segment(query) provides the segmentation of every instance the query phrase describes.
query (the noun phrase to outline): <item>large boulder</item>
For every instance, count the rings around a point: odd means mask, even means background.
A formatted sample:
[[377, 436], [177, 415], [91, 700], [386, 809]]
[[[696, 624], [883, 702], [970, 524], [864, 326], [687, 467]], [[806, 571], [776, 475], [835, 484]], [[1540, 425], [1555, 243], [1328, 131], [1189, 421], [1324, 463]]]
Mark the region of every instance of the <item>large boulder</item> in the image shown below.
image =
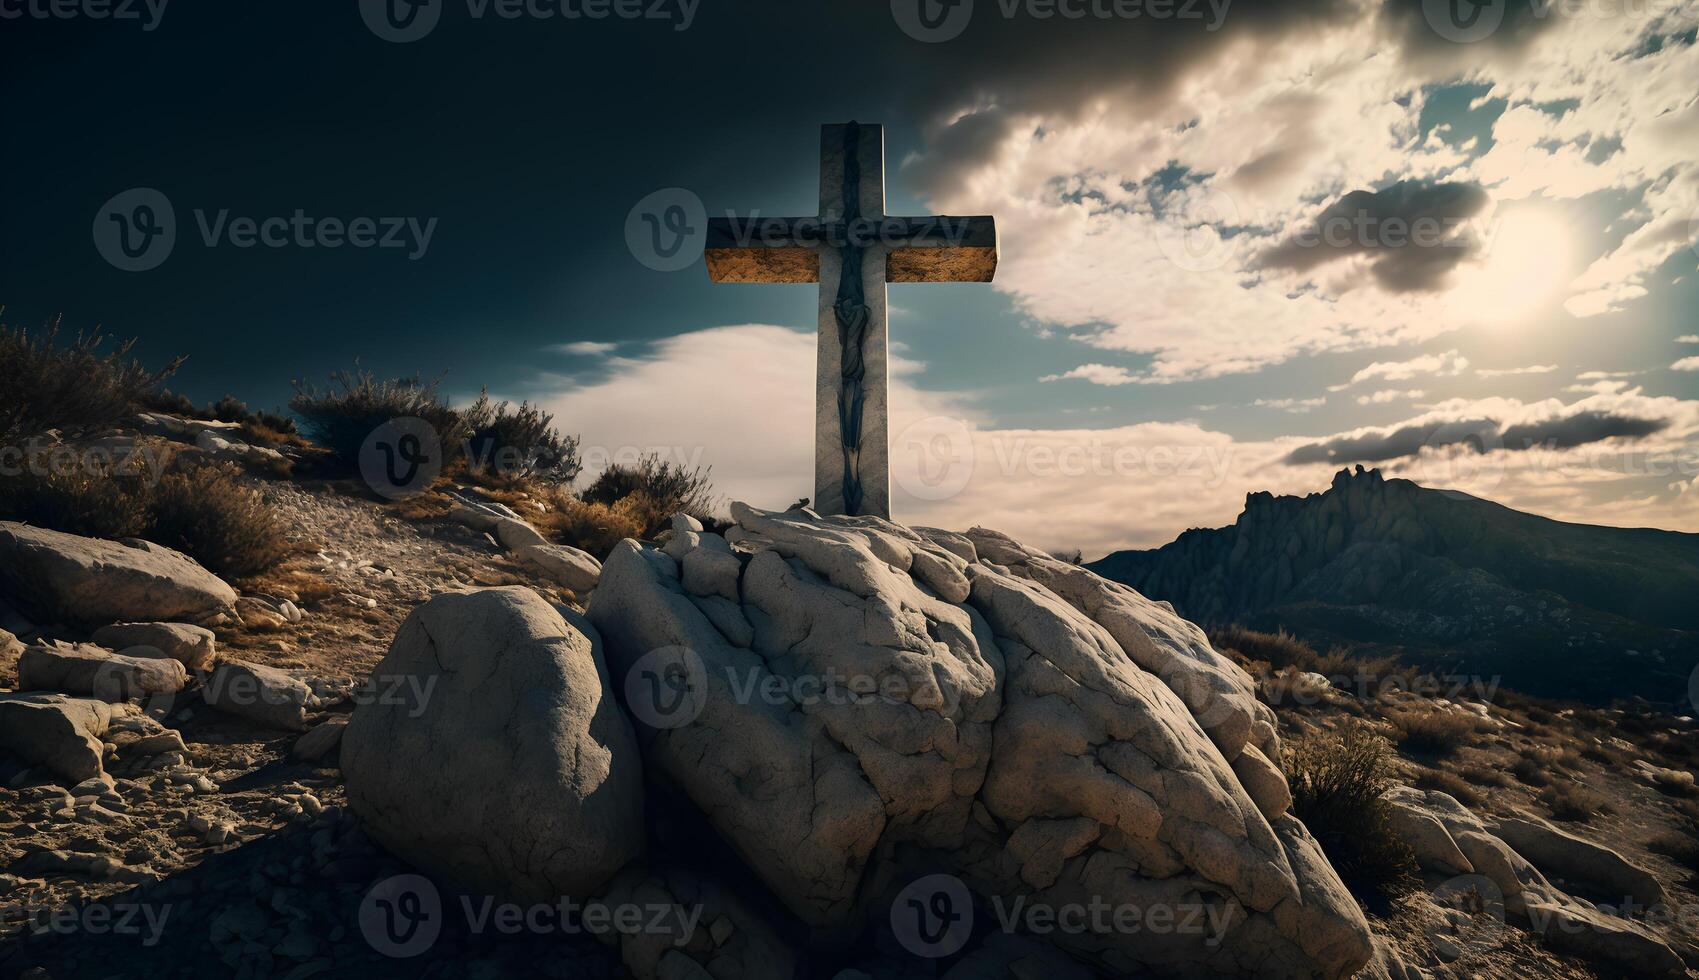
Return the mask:
[[243, 718], [271, 728], [301, 731], [309, 728], [308, 711], [317, 705], [312, 689], [303, 681], [279, 669], [241, 661], [229, 661], [219, 665], [208, 678], [202, 690], [205, 703], [215, 710]]
[[402, 625], [387, 655], [373, 670], [374, 690], [396, 692], [396, 696], [368, 698], [359, 703], [342, 737], [341, 760], [351, 806], [374, 838], [402, 858], [478, 891], [524, 901], [543, 901], [566, 895], [588, 898], [643, 848], [642, 767], [631, 726], [607, 694], [607, 676], [596, 631], [580, 618], [568, 623], [561, 612], [527, 588], [509, 587], [440, 595], [414, 610]]
[[107, 624], [118, 621], [201, 620], [233, 607], [238, 595], [231, 587], [190, 558], [174, 550], [142, 541], [119, 542], [78, 536], [0, 520], [0, 594], [42, 621]]
[[575, 593], [585, 594], [594, 589], [599, 579], [601, 568], [600, 562], [587, 552], [566, 545], [544, 544], [525, 544], [513, 551], [520, 561], [536, 566], [549, 578]]
[[0, 755], [11, 756], [28, 765], [45, 768], [72, 784], [103, 776], [103, 739], [115, 713], [122, 713], [123, 709], [103, 701], [68, 697], [60, 694], [9, 694], [0, 694]]
[[1369, 962], [1373, 949], [1367, 922], [1302, 824], [1284, 812], [1273, 727], [1246, 674], [1210, 648], [1201, 631], [1136, 593], [987, 531], [958, 535], [867, 518], [822, 518], [804, 509], [772, 514], [734, 503], [735, 524], [723, 537], [678, 526], [663, 552], [625, 540], [611, 553], [586, 613], [606, 639], [610, 669], [637, 725], [647, 764], [684, 792], [783, 903], [805, 922], [828, 931], [880, 919], [875, 885], [933, 871], [966, 883], [977, 906], [1162, 910], [1219, 929], [1053, 931], [1044, 938], [1104, 972], [1348, 977]]
[[[92, 634], [91, 643], [133, 656], [161, 655], [180, 662], [190, 671], [203, 671], [211, 668], [217, 640], [211, 630], [191, 624], [156, 622], [140, 623], [116, 623], [101, 627]], [[138, 652], [137, 647], [158, 652], [154, 654]]]
[[119, 655], [89, 644], [31, 646], [23, 652], [17, 663], [18, 687], [24, 691], [43, 691], [92, 696], [105, 701], [117, 701], [144, 697], [150, 694], [176, 694], [186, 686], [187, 674], [182, 664], [171, 659]]

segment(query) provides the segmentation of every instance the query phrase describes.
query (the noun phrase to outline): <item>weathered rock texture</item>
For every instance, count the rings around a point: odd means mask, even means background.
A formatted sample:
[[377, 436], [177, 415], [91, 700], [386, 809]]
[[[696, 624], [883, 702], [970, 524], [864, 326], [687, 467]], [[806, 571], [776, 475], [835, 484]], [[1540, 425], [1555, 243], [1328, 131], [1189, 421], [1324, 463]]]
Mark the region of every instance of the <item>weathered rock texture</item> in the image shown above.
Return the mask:
[[[722, 537], [677, 524], [664, 553], [624, 541], [609, 557], [587, 612], [605, 638], [616, 689], [624, 692], [649, 765], [677, 784], [792, 912], [818, 927], [840, 926], [866, 914], [864, 879], [919, 855], [963, 878], [981, 900], [1020, 898], [1048, 906], [1097, 902], [1209, 912], [1226, 930], [1053, 935], [1054, 942], [1112, 972], [1347, 976], [1367, 963], [1373, 950], [1366, 921], [1305, 829], [1283, 809], [1271, 712], [1256, 702], [1250, 678], [1211, 649], [1200, 630], [1137, 593], [991, 532], [911, 529], [874, 518], [822, 518], [803, 510], [772, 514], [733, 504], [734, 526]], [[1241, 765], [1254, 789], [1241, 781], [1234, 764], [1252, 750], [1262, 758]]]
[[201, 619], [233, 607], [237, 596], [231, 587], [187, 556], [168, 548], [142, 541], [119, 542], [78, 536], [0, 520], [0, 595], [10, 599], [40, 622], [53, 621], [106, 624], [118, 621]]
[[565, 895], [587, 898], [643, 848], [641, 764], [631, 727], [610, 699], [595, 630], [580, 619], [573, 623], [528, 588], [510, 587], [440, 595], [414, 610], [401, 627], [387, 655], [373, 670], [374, 690], [394, 693], [361, 700], [342, 737], [341, 758], [351, 805], [373, 837], [403, 859], [480, 892], [521, 901], [546, 901]]
[[1453, 881], [1434, 890], [1436, 895], [1467, 893], [1471, 908], [1484, 906], [1488, 914], [1530, 930], [1552, 949], [1603, 962], [1636, 977], [1686, 976], [1682, 958], [1663, 940], [1642, 924], [1610, 914], [1551, 885], [1546, 873], [1611, 889], [1637, 902], [1655, 906], [1663, 903], [1664, 891], [1652, 876], [1607, 848], [1576, 838], [1541, 822], [1521, 819], [1496, 820], [1476, 815], [1445, 793], [1400, 786], [1386, 794], [1395, 814], [1394, 827], [1410, 841], [1423, 868]]

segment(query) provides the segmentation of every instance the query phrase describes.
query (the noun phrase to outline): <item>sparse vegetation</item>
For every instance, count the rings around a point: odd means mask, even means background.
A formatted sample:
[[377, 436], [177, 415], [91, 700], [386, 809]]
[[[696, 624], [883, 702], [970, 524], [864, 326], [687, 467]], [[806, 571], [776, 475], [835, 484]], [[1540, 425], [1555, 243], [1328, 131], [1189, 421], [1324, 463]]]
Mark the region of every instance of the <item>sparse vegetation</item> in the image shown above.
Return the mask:
[[1615, 810], [1604, 796], [1577, 783], [1566, 782], [1551, 786], [1539, 795], [1539, 800], [1550, 809], [1554, 818], [1558, 820], [1576, 822], [1586, 822], [1599, 815], [1609, 815]]
[[1549, 786], [1552, 780], [1545, 766], [1534, 760], [1525, 756], [1513, 764], [1510, 771], [1523, 784], [1537, 788]]
[[1460, 712], [1437, 708], [1406, 711], [1393, 719], [1400, 751], [1439, 758], [1453, 756], [1464, 746], [1472, 744], [1478, 721]]
[[155, 392], [182, 362], [180, 358], [158, 371], [150, 371], [129, 355], [134, 342], [122, 343], [109, 353], [100, 352], [106, 340], [99, 332], [80, 334], [67, 345], [58, 346], [59, 323], [56, 319], [45, 331], [32, 336], [27, 330], [0, 325], [0, 420], [0, 443], [12, 443], [54, 429], [70, 434], [110, 427], [133, 413], [138, 402]]
[[358, 370], [332, 373], [329, 384], [322, 389], [297, 380], [290, 408], [301, 418], [307, 435], [346, 464], [356, 463], [361, 447], [374, 430], [394, 419], [419, 418], [434, 427], [446, 457], [453, 457], [471, 432], [462, 413], [449, 406], [438, 394], [438, 381], [425, 381], [418, 377], [379, 381], [371, 372]]
[[1351, 723], [1335, 734], [1306, 736], [1286, 743], [1283, 763], [1293, 795], [1292, 812], [1309, 828], [1346, 884], [1360, 900], [1383, 907], [1417, 886], [1417, 866], [1413, 850], [1390, 828], [1388, 806], [1381, 797], [1391, 783], [1387, 742], [1364, 725]]
[[570, 484], [582, 470], [577, 436], [564, 437], [555, 429], [553, 416], [526, 402], [511, 410], [508, 402], [491, 402], [486, 391], [462, 413], [470, 434], [467, 445], [468, 467], [473, 474], [501, 479], [534, 479], [555, 484]]
[[165, 473], [155, 485], [147, 474], [125, 475], [74, 468], [67, 470], [45, 467], [0, 481], [0, 517], [79, 535], [109, 538], [137, 537], [183, 551], [217, 574], [238, 577], [255, 574], [275, 565], [292, 552], [286, 526], [257, 491], [239, 480], [240, 469], [233, 464], [200, 464]]
[[1234, 625], [1210, 629], [1209, 638], [1214, 647], [1256, 674], [1271, 675], [1287, 671], [1310, 672], [1325, 676], [1336, 686], [1368, 694], [1383, 687], [1412, 687], [1415, 677], [1400, 670], [1397, 656], [1364, 657], [1349, 649], [1336, 647], [1323, 653], [1284, 630], [1273, 633], [1261, 632]]
[[715, 503], [709, 469], [687, 467], [683, 464], [664, 460], [657, 453], [649, 453], [630, 466], [615, 464], [599, 475], [580, 495], [584, 503], [610, 506], [623, 503], [628, 514], [640, 523], [646, 537], [660, 532], [672, 514], [681, 512], [700, 517], [708, 515]]
[[1478, 808], [1484, 804], [1486, 798], [1475, 787], [1457, 775], [1443, 770], [1431, 769], [1421, 769], [1410, 784], [1422, 790], [1435, 790], [1445, 793], [1467, 806], [1473, 808]]

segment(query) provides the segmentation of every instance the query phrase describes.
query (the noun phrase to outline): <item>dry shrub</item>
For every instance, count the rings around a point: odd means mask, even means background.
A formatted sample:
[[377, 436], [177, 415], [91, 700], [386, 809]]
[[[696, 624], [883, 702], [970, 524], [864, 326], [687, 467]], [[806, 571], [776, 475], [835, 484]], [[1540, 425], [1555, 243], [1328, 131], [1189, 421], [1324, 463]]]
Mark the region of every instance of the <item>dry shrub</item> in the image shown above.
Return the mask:
[[486, 390], [461, 414], [469, 435], [467, 444], [469, 474], [481, 480], [534, 480], [554, 484], [571, 484], [582, 470], [577, 436], [563, 436], [554, 428], [554, 416], [523, 400], [518, 408], [510, 410], [509, 402], [492, 402]]
[[1453, 755], [1462, 747], [1473, 744], [1479, 720], [1459, 712], [1437, 709], [1408, 711], [1392, 718], [1399, 747], [1402, 751], [1435, 757], [1447, 757]]
[[1494, 788], [1510, 788], [1513, 784], [1511, 779], [1499, 770], [1483, 765], [1466, 768], [1462, 773], [1462, 778], [1476, 785]]
[[160, 371], [150, 371], [128, 355], [134, 342], [123, 343], [110, 353], [100, 353], [105, 339], [99, 332], [80, 334], [63, 348], [56, 344], [60, 324], [56, 319], [45, 332], [32, 337], [27, 330], [0, 325], [0, 428], [0, 443], [10, 443], [53, 429], [73, 433], [110, 427], [134, 414], [137, 403], [154, 393], [182, 362], [179, 358]]
[[549, 512], [536, 519], [540, 530], [554, 540], [582, 549], [603, 560], [617, 543], [626, 538], [645, 538], [646, 525], [642, 522], [645, 515], [635, 514], [629, 499], [620, 501], [611, 506], [599, 503], [590, 503], [564, 495]]
[[438, 381], [425, 381], [418, 377], [379, 381], [370, 371], [333, 372], [328, 385], [322, 389], [300, 381], [294, 382], [296, 392], [289, 406], [301, 419], [308, 435], [347, 465], [357, 462], [360, 449], [374, 430], [398, 418], [419, 418], [434, 427], [446, 456], [453, 456], [470, 433], [462, 415], [438, 396]]
[[1517, 761], [1511, 768], [1511, 773], [1523, 784], [1534, 787], [1544, 787], [1550, 785], [1551, 779], [1546, 767], [1535, 760], [1524, 756]]
[[1587, 822], [1597, 815], [1609, 815], [1615, 811], [1605, 796], [1576, 783], [1563, 783], [1550, 787], [1540, 794], [1539, 800], [1550, 809], [1555, 819], [1574, 822]]
[[613, 506], [636, 496], [629, 506], [632, 517], [642, 519], [646, 537], [659, 533], [674, 513], [685, 513], [698, 518], [708, 516], [716, 502], [710, 477], [711, 469], [692, 468], [662, 460], [659, 454], [651, 453], [644, 456], [631, 466], [615, 464], [599, 475], [580, 495], [585, 503]]
[[1381, 798], [1391, 782], [1387, 742], [1363, 725], [1352, 723], [1335, 734], [1317, 734], [1286, 742], [1282, 760], [1293, 795], [1292, 812], [1308, 827], [1345, 883], [1359, 899], [1382, 906], [1415, 888], [1418, 883], [1415, 855], [1409, 844], [1391, 830], [1388, 804]]
[[260, 493], [239, 480], [240, 468], [231, 463], [194, 465], [165, 473], [156, 486], [145, 476], [119, 476], [77, 469], [67, 472], [27, 473], [0, 481], [0, 517], [82, 536], [106, 538], [140, 538], [184, 552], [218, 575], [240, 577], [268, 569], [294, 551], [287, 537], [288, 524], [269, 507]]
[[196, 465], [164, 475], [153, 496], [150, 540], [188, 553], [217, 574], [236, 577], [255, 575], [275, 565], [294, 551], [287, 535], [288, 525], [257, 490], [239, 480], [241, 471], [234, 463]]
[[1699, 828], [1688, 826], [1682, 830], [1668, 832], [1657, 837], [1648, 843], [1648, 849], [1666, 857], [1684, 869], [1699, 874]]
[[1478, 809], [1485, 801], [1485, 797], [1473, 786], [1457, 775], [1443, 770], [1424, 768], [1417, 773], [1411, 784], [1417, 788], [1425, 790], [1435, 790], [1445, 793], [1467, 806]]
[[1269, 634], [1235, 625], [1214, 628], [1209, 631], [1210, 643], [1218, 650], [1249, 669], [1258, 664], [1267, 664], [1267, 672], [1276, 674], [1290, 670], [1315, 673], [1328, 677], [1334, 686], [1346, 689], [1362, 696], [1369, 696], [1387, 685], [1412, 689], [1416, 678], [1400, 670], [1399, 658], [1391, 655], [1368, 657], [1348, 648], [1334, 647], [1323, 653], [1284, 630]]

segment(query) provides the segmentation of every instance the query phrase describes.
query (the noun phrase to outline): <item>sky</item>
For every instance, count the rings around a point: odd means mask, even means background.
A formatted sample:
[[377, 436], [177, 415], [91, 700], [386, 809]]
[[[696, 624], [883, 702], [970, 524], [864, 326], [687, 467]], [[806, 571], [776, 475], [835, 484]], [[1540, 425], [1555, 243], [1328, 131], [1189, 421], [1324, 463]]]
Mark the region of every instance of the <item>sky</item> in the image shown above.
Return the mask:
[[894, 516], [907, 523], [997, 527], [1039, 546], [1086, 553], [1161, 545], [1188, 527], [1230, 524], [1250, 491], [1319, 492], [1340, 467], [1359, 464], [1569, 521], [1699, 530], [1699, 3], [1664, 0], [830, 0], [446, 0], [267, 6], [193, 0], [0, 0], [1, 300], [8, 324], [104, 330], [153, 363], [188, 355], [171, 386], [201, 401], [231, 393], [259, 408], [286, 403], [292, 384], [351, 367], [436, 379], [458, 401], [478, 392], [545, 405], [596, 467], [646, 451], [708, 467], [726, 498], [779, 507], [811, 493], [815, 286], [710, 283], [700, 258], [658, 259], [639, 218], [678, 201], [707, 214], [812, 214], [817, 202], [819, 124], [856, 119], [885, 126], [889, 212], [995, 215], [1002, 254], [994, 283], [890, 286]]

